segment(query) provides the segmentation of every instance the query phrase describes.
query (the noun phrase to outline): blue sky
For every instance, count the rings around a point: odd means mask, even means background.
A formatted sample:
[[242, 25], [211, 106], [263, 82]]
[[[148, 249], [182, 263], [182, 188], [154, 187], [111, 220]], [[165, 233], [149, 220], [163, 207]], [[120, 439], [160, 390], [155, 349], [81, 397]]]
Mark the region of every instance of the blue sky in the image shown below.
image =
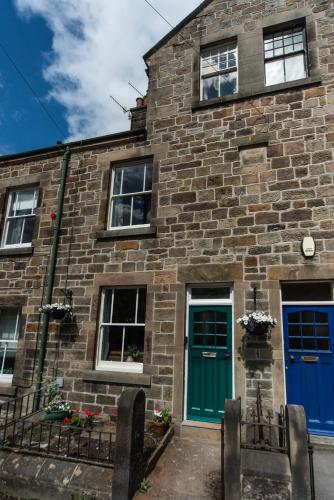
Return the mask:
[[[109, 94], [115, 95], [126, 107], [134, 106], [137, 95], [126, 83], [130, 80], [145, 93], [147, 83], [142, 55], [170, 29], [149, 7], [143, 0], [0, 0], [0, 41], [62, 130], [64, 136], [45, 114], [29, 89], [0, 48], [0, 155], [35, 149], [53, 145], [60, 139], [64, 141], [92, 137], [129, 129], [128, 119], [110, 99]], [[200, 0], [150, 0], [174, 25], [199, 4]]]

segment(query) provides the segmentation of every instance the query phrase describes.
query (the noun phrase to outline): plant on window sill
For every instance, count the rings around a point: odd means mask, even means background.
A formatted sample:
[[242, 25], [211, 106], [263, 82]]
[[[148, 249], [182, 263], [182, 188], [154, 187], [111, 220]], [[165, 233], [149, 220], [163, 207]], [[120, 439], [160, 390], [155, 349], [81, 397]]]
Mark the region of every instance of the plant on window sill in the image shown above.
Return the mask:
[[39, 308], [39, 312], [45, 313], [54, 319], [64, 319], [67, 315], [67, 317], [72, 318], [72, 309], [71, 305], [67, 304], [59, 303], [54, 303], [52, 304], [45, 304], [41, 307]]
[[270, 315], [261, 311], [255, 311], [244, 315], [236, 320], [237, 324], [239, 324], [246, 332], [250, 334], [261, 335], [265, 335], [269, 338], [272, 330], [277, 324], [277, 320]]
[[142, 354], [136, 345], [129, 345], [127, 349], [127, 355], [126, 362], [138, 362]]

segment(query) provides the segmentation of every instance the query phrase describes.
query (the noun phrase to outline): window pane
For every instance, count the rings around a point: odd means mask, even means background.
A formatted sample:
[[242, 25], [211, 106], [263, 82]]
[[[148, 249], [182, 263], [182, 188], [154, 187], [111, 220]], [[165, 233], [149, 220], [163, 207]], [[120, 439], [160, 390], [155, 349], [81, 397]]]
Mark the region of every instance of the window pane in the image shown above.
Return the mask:
[[145, 184], [145, 191], [151, 191], [152, 189], [152, 167], [153, 167], [151, 162], [148, 162], [146, 165]]
[[122, 175], [122, 171], [123, 169], [119, 167], [116, 167], [114, 171], [114, 186], [113, 193], [116, 194], [121, 194], [121, 187]]
[[233, 72], [221, 75], [220, 76], [220, 94], [222, 97], [228, 95], [235, 94], [237, 91], [237, 72]]
[[302, 311], [302, 323], [313, 323], [314, 321], [314, 312], [312, 311]]
[[324, 312], [315, 312], [315, 319], [316, 323], [328, 323], [328, 313]]
[[230, 297], [230, 288], [228, 287], [218, 287], [216, 288], [192, 288], [191, 291], [191, 295], [192, 299], [229, 299]]
[[302, 336], [314, 336], [314, 327], [310, 325], [306, 326], [304, 326], [306, 325], [302, 326]]
[[289, 341], [289, 348], [292, 349], [301, 349], [301, 340], [297, 338], [290, 338]]
[[125, 327], [125, 341], [124, 345], [125, 357], [124, 362], [127, 356], [132, 356], [134, 362], [143, 362], [144, 344], [144, 327], [139, 327]]
[[135, 323], [136, 303], [136, 297], [137, 289], [114, 289], [114, 296], [113, 313], [112, 322], [114, 323]]
[[139, 289], [138, 307], [137, 318], [137, 323], [145, 323], [146, 303], [146, 289]]
[[327, 325], [318, 325], [320, 326], [316, 326], [316, 335], [320, 337], [328, 337], [329, 335], [329, 326]]
[[112, 289], [108, 289], [104, 291], [103, 309], [102, 320], [103, 323], [111, 323], [111, 319], [112, 299], [112, 294], [113, 290]]
[[138, 192], [143, 192], [144, 172], [144, 164], [140, 164], [136, 165], [128, 166], [123, 168], [123, 175], [122, 194]]
[[315, 340], [313, 339], [303, 339], [303, 348], [306, 350], [314, 350], [315, 348]]
[[203, 99], [205, 100], [219, 97], [219, 76], [216, 76], [212, 77], [203, 79]]
[[20, 190], [16, 192], [14, 196], [15, 200], [11, 208], [10, 215], [14, 215], [18, 216], [27, 215], [34, 213], [35, 203], [34, 195], [35, 193], [35, 187], [30, 189]]
[[305, 63], [304, 56], [303, 54], [299, 54], [299, 55], [291, 57], [289, 57], [285, 59], [285, 63], [286, 81], [291, 81], [301, 79], [306, 77]]
[[122, 353], [123, 331], [123, 326], [105, 326], [101, 328], [102, 341], [101, 350], [101, 361], [122, 361]]
[[289, 313], [288, 315], [288, 319], [289, 323], [299, 323], [300, 316], [299, 312], [294, 312], [296, 313]]
[[7, 347], [7, 348], [5, 352], [4, 351], [5, 359], [2, 374], [12, 375], [14, 373], [16, 354], [16, 349], [15, 347], [14, 349], [12, 345], [8, 346]]
[[331, 283], [327, 282], [311, 282], [309, 283], [290, 283], [282, 284], [282, 297], [283, 301], [332, 301], [332, 294]]
[[217, 347], [226, 347], [227, 343], [227, 337], [225, 336], [220, 336], [216, 337], [216, 343]]
[[16, 337], [16, 326], [17, 322], [18, 310], [16, 309], [2, 309], [0, 312], [0, 340], [14, 340]]
[[129, 226], [131, 223], [131, 202], [132, 196], [128, 196], [126, 197], [114, 198], [113, 204], [112, 227]]
[[300, 334], [300, 329], [299, 325], [293, 325], [289, 324], [289, 336], [293, 337], [295, 336], [299, 336]]
[[24, 220], [24, 225], [22, 241], [23, 245], [25, 243], [30, 243], [32, 240], [34, 226], [35, 218], [34, 216], [32, 217], [26, 217]]
[[266, 83], [267, 86], [278, 84], [284, 82], [284, 68], [283, 59], [272, 61], [266, 63], [265, 65]]
[[318, 339], [317, 343], [318, 349], [319, 350], [328, 350], [330, 349], [329, 340], [325, 339]]
[[7, 221], [8, 227], [7, 237], [5, 245], [11, 245], [20, 244], [21, 242], [21, 237], [23, 226], [23, 219], [11, 219]]
[[148, 195], [141, 196], [133, 196], [133, 207], [132, 220], [131, 224], [136, 225], [149, 224], [151, 219], [151, 197]]
[[232, 67], [236, 66], [236, 53], [234, 52], [230, 52], [228, 55], [228, 67]]

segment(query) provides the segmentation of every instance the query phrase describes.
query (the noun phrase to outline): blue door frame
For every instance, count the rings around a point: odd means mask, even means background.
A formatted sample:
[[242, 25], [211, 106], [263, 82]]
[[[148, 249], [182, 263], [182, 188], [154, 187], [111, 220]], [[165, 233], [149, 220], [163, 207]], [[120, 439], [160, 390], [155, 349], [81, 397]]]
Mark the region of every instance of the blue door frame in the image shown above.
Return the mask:
[[326, 435], [334, 435], [334, 370], [333, 359], [334, 337], [334, 306], [283, 306], [283, 319], [285, 354], [285, 366], [287, 402], [293, 404], [299, 404], [304, 406], [307, 420], [308, 431], [315, 434]]

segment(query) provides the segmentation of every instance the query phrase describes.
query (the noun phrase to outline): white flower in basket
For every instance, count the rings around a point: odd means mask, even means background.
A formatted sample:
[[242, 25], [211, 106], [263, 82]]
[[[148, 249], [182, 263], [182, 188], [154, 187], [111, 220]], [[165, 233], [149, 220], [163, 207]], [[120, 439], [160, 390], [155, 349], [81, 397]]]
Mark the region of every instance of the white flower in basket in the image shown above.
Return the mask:
[[261, 311], [254, 311], [254, 312], [246, 314], [240, 317], [236, 320], [239, 325], [249, 333], [270, 333], [272, 329], [277, 325], [277, 320], [270, 315]]
[[55, 319], [62, 319], [67, 315], [71, 317], [72, 315], [72, 309], [71, 305], [67, 304], [59, 303], [55, 303], [51, 304], [45, 304], [39, 308], [39, 311], [48, 315]]

